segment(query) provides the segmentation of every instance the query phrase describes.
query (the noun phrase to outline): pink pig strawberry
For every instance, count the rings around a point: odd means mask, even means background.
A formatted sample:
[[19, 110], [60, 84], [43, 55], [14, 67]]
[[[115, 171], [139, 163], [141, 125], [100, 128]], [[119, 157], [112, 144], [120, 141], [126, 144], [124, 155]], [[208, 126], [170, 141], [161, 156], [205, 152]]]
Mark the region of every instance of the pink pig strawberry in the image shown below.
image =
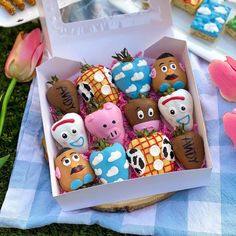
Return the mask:
[[105, 139], [110, 143], [112, 144], [117, 142], [123, 144], [125, 135], [125, 130], [124, 130], [122, 113], [120, 109], [114, 104], [110, 102], [108, 102], [104, 104], [102, 109], [96, 111], [86, 116], [85, 121], [85, 125], [88, 131], [94, 136], [99, 139]]
[[213, 60], [208, 67], [210, 74], [212, 80], [219, 89], [221, 94], [223, 98], [231, 102], [236, 102], [236, 60], [230, 57], [226, 57], [227, 61]]

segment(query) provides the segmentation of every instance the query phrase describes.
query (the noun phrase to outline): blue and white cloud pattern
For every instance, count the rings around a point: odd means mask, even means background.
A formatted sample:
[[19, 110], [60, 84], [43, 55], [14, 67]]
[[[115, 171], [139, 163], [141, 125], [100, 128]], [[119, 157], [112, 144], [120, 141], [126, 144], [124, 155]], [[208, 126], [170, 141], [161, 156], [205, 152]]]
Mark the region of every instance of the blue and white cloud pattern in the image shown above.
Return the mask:
[[90, 159], [90, 163], [95, 173], [103, 184], [117, 182], [123, 181], [128, 179], [129, 177], [129, 171], [128, 173], [129, 166], [128, 162], [126, 158], [126, 154], [125, 150], [121, 144], [117, 143], [116, 143], [109, 147], [108, 147], [101, 151], [93, 151], [91, 154]]
[[139, 98], [141, 94], [145, 95], [149, 92], [150, 88], [151, 79], [150, 75], [151, 69], [146, 60], [142, 58], [135, 58], [134, 61], [130, 62], [118, 62], [113, 66], [112, 70], [112, 74], [113, 80], [116, 85], [122, 92], [126, 93], [128, 97], [133, 98]]
[[204, 2], [198, 10], [195, 17], [193, 22], [192, 23], [191, 28], [197, 31], [199, 31], [211, 37], [216, 38], [218, 37], [222, 30], [224, 25], [226, 22], [229, 16], [231, 9], [230, 7], [216, 2], [212, 0], [205, 0]]

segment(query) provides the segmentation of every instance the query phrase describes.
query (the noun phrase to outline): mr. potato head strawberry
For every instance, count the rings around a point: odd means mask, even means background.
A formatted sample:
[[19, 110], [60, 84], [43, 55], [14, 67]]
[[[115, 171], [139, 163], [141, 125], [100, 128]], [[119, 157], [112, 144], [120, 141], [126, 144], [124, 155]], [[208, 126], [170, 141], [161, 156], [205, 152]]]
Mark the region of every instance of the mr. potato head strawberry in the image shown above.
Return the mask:
[[187, 79], [185, 71], [183, 66], [175, 56], [169, 53], [162, 53], [156, 60], [154, 64], [152, 76], [153, 77], [152, 82], [152, 88], [157, 92], [164, 93], [168, 91], [168, 89], [173, 88], [176, 90], [179, 89], [183, 89], [187, 87]]
[[129, 100], [127, 104], [125, 105], [124, 110], [125, 116], [135, 132], [141, 131], [144, 130], [152, 131], [153, 130], [158, 131], [160, 122], [160, 117], [158, 108], [158, 104], [153, 99], [142, 97], [144, 98], [133, 99]]
[[56, 168], [55, 173], [61, 187], [64, 191], [72, 191], [81, 188], [81, 187], [90, 183], [94, 181], [95, 177], [94, 173], [89, 163], [89, 162], [84, 155], [77, 152], [76, 150], [68, 148], [64, 148], [59, 151], [55, 160], [55, 164]]
[[46, 94], [47, 99], [50, 105], [57, 109], [64, 114], [73, 112], [74, 113], [78, 113], [80, 109], [79, 102], [79, 98], [77, 92], [76, 86], [69, 80], [59, 80], [56, 76], [52, 76], [52, 80], [47, 83], [51, 85]]

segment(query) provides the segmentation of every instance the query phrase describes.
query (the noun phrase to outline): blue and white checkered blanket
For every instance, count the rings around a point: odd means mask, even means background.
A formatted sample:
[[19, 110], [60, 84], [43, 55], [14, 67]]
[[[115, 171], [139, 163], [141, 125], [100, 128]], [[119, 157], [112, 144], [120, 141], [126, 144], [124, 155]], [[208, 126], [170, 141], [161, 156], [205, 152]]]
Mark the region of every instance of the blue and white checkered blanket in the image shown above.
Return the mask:
[[70, 212], [63, 212], [51, 195], [51, 190], [48, 165], [43, 156], [43, 151], [41, 143], [43, 132], [40, 110], [37, 84], [35, 80], [32, 84], [22, 124], [17, 149], [17, 155], [5, 200], [0, 213], [0, 226], [3, 227], [29, 228], [38, 227], [53, 223], [90, 224], [98, 224], [102, 226], [119, 232], [149, 235], [149, 234], [168, 235], [236, 235], [236, 153], [231, 142], [224, 132], [223, 128], [222, 117], [225, 112], [230, 111], [235, 107], [235, 103], [229, 103], [223, 100], [216, 89], [212, 84], [210, 80], [207, 68], [208, 64], [192, 54], [190, 54], [194, 74], [197, 81], [202, 106], [206, 123], [210, 148], [213, 160], [213, 171], [210, 185], [206, 187], [183, 191], [178, 192], [168, 199], [164, 201], [149, 207], [129, 213], [101, 213], [89, 209]]

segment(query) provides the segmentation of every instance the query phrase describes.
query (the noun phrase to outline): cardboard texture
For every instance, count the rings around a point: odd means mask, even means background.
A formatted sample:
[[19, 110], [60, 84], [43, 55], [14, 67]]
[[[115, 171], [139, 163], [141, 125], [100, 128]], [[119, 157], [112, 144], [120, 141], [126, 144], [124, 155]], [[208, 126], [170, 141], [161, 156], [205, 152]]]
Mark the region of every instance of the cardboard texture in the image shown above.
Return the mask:
[[[211, 157], [208, 145], [206, 131], [198, 94], [189, 59], [187, 46], [185, 41], [179, 40], [164, 36], [171, 36], [171, 18], [169, 2], [165, 0], [151, 1], [152, 10], [128, 15], [120, 15], [113, 18], [99, 19], [82, 22], [77, 22], [66, 24], [61, 21], [60, 15], [57, 3], [55, 0], [50, 1], [40, 0], [40, 12], [45, 16], [41, 18], [43, 25], [43, 29], [50, 52], [54, 57], [37, 68], [37, 78], [38, 82], [42, 116], [48, 153], [52, 191], [53, 195], [64, 210], [74, 210], [104, 204], [139, 198], [161, 193], [170, 192], [202, 186], [208, 185], [210, 178], [212, 167]], [[61, 79], [74, 79], [78, 73], [81, 63], [85, 58], [88, 63], [110, 66], [111, 58], [115, 51], [119, 51], [126, 46], [133, 55], [142, 49], [144, 52], [144, 56], [153, 60], [163, 52], [173, 53], [186, 66], [186, 70], [189, 86], [189, 90], [193, 97], [194, 103], [194, 114], [195, 120], [198, 125], [199, 134], [203, 137], [204, 143], [206, 163], [206, 168], [191, 170], [186, 170], [139, 178], [126, 181], [95, 186], [62, 194], [60, 194], [58, 183], [55, 174], [54, 158], [56, 157], [57, 151], [55, 143], [50, 132], [50, 128], [53, 123], [49, 110], [49, 106], [46, 97], [47, 86], [46, 83], [52, 75], [56, 75]], [[151, 37], [142, 37], [146, 35]], [[82, 31], [87, 28], [86, 32]]]

